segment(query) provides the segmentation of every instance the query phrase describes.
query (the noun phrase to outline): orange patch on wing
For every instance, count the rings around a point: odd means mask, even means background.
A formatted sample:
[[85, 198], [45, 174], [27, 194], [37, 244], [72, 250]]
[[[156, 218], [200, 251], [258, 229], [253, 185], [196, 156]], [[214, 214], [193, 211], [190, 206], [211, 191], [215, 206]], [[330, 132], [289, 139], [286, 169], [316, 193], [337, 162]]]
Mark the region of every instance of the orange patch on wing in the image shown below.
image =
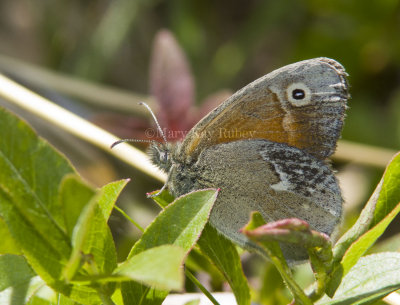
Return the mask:
[[257, 99], [237, 101], [224, 109], [219, 113], [209, 122], [204, 126], [195, 130], [195, 136], [186, 147], [186, 154], [191, 155], [196, 155], [203, 149], [218, 144], [248, 139], [266, 139], [275, 142], [283, 143], [302, 148], [307, 140], [307, 135], [295, 132], [304, 128], [300, 123], [292, 122], [290, 114], [284, 111], [278, 98], [275, 94], [271, 93], [261, 98]]

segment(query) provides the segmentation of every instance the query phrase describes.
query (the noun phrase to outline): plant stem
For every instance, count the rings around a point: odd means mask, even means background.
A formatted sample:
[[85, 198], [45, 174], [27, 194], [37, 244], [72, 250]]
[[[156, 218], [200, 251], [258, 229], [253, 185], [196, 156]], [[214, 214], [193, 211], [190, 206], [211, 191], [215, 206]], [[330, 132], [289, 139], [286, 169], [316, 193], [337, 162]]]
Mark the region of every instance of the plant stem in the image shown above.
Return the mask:
[[166, 180], [166, 175], [161, 172], [154, 167], [149, 160], [147, 155], [138, 149], [126, 143], [122, 143], [112, 150], [109, 148], [112, 144], [120, 139], [112, 134], [98, 127], [92, 123], [57, 105], [13, 81], [0, 73], [0, 97], [28, 111], [34, 115], [43, 119], [51, 124], [60, 128], [110, 153], [147, 174], [163, 182]]
[[100, 289], [97, 289], [97, 291], [101, 300], [102, 300], [102, 304], [105, 305], [115, 305], [115, 304], [112, 300], [110, 296], [106, 294], [102, 291], [102, 288], [98, 288]]
[[201, 290], [214, 305], [220, 305], [218, 302], [212, 295], [194, 276], [186, 267], [185, 270], [185, 275]]
[[292, 273], [284, 258], [278, 242], [263, 242], [262, 244], [267, 253], [269, 257], [272, 261], [281, 275], [284, 281], [287, 285], [293, 296], [295, 300], [293, 304], [312, 305], [312, 302], [307, 296], [302, 289], [298, 286], [296, 282], [293, 278]]
[[144, 232], [144, 228], [143, 228], [135, 221], [121, 209], [117, 206], [115, 204], [114, 208], [118, 211], [129, 221], [142, 232]]
[[282, 277], [288, 286], [288, 287], [294, 296], [296, 301], [303, 305], [312, 305], [311, 301], [297, 284], [293, 278], [290, 271], [289, 267], [285, 264], [282, 264], [282, 263], [279, 259], [275, 257], [271, 257], [272, 261], [273, 260], [276, 267], [280, 273]]

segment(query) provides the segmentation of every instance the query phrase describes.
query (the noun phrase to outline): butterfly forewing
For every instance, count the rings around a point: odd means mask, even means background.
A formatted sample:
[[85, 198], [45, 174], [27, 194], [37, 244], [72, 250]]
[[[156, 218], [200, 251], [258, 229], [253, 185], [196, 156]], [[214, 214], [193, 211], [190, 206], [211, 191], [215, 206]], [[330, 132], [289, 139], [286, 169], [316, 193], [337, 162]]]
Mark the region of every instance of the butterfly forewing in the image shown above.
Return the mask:
[[255, 81], [237, 92], [199, 122], [190, 132], [181, 145], [181, 153], [190, 158], [196, 158], [201, 151], [213, 145], [247, 139], [266, 139], [274, 142], [287, 144], [304, 150], [320, 159], [325, 159], [333, 153], [342, 128], [348, 95], [348, 89], [345, 72], [342, 66], [334, 60], [323, 58], [318, 58], [295, 63], [274, 71]]

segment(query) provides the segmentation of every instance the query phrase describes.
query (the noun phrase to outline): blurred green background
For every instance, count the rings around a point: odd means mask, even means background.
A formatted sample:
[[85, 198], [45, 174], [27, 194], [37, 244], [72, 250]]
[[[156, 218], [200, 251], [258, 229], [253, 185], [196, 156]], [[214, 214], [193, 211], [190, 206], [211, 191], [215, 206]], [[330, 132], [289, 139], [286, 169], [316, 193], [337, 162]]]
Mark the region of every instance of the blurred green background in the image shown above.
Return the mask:
[[66, 1], [23, 1], [1, 0], [0, 5], [0, 52], [49, 68], [87, 79], [128, 89], [137, 93], [148, 93], [148, 76], [152, 42], [157, 31], [165, 27], [172, 31], [188, 57], [195, 78], [198, 101], [220, 88], [237, 89], [276, 68], [299, 60], [322, 56], [334, 58], [343, 64], [350, 75], [352, 97], [343, 135], [346, 139], [398, 149], [400, 144], [400, 2], [395, 0], [284, 1], [212, 1], [162, 0]]
[[[148, 95], [150, 91], [149, 75], [154, 37], [162, 29], [170, 29], [186, 55], [195, 81], [197, 104], [213, 93], [225, 88], [235, 91], [261, 76], [281, 66], [301, 60], [322, 56], [333, 58], [343, 64], [349, 74], [351, 98], [343, 133], [343, 139], [399, 150], [400, 144], [400, 0], [386, 0], [266, 1], [256, 0], [243, 1], [177, 0], [128, 0], [56, 1], [0, 0], [0, 54], [79, 79], [126, 90], [135, 94]], [[161, 186], [151, 179], [68, 135], [48, 138], [69, 156], [84, 176], [98, 184], [104, 184], [119, 177], [134, 177], [121, 200], [130, 215], [144, 224], [149, 223], [158, 209], [145, 200], [144, 193]], [[345, 191], [347, 209], [360, 209], [381, 176], [383, 169], [366, 168], [350, 164], [335, 164]], [[90, 117], [91, 108], [80, 107], [80, 100], [59, 95], [50, 88], [32, 88], [57, 100], [84, 117]], [[114, 232], [122, 250], [121, 258], [131, 245], [131, 238], [121, 237], [130, 225], [124, 224], [121, 217], [114, 214]], [[37, 128], [40, 134], [46, 136], [50, 128], [40, 128], [40, 123]], [[348, 217], [350, 223], [358, 213], [354, 211]], [[25, 85], [30, 86], [29, 81], [24, 80]], [[76, 156], [74, 150], [81, 151]]]

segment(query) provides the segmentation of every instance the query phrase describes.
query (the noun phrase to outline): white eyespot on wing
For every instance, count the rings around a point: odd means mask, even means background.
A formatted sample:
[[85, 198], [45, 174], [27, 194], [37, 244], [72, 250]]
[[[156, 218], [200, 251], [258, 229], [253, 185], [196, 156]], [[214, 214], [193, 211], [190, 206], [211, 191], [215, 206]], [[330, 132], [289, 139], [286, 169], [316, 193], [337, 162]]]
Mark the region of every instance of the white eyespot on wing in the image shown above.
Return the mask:
[[289, 85], [286, 90], [286, 95], [287, 99], [293, 106], [297, 107], [306, 105], [310, 103], [312, 94], [310, 89], [308, 86], [301, 82], [297, 82]]

